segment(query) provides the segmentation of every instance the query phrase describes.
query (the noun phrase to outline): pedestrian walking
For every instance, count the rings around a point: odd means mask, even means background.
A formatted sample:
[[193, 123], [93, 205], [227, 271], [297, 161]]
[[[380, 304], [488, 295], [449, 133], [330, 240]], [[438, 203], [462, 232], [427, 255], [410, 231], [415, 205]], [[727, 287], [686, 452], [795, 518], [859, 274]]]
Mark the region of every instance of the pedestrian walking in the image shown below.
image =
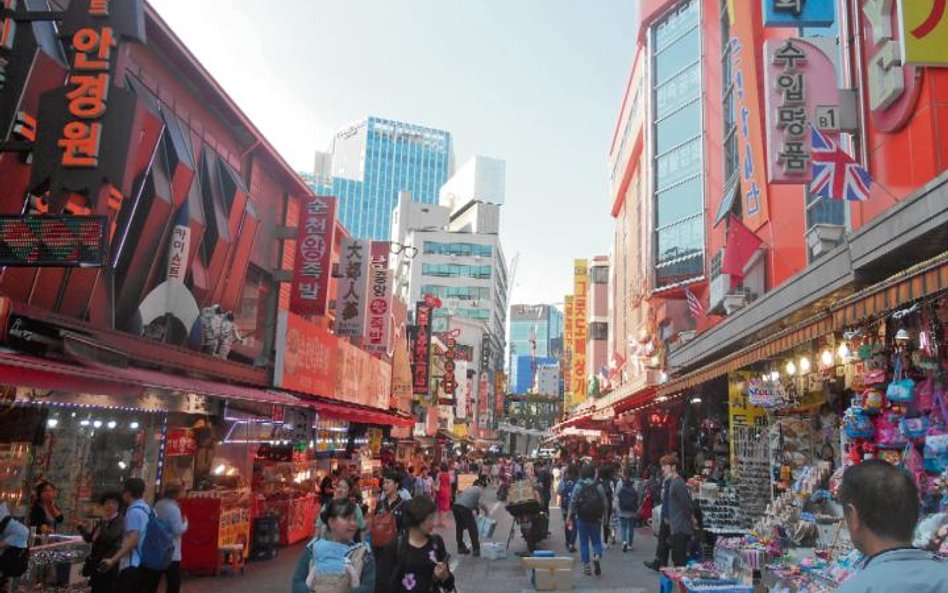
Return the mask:
[[142, 565], [142, 546], [152, 510], [144, 500], [145, 484], [141, 478], [129, 478], [124, 482], [122, 496], [127, 508], [124, 519], [124, 530], [122, 543], [119, 549], [111, 556], [102, 560], [98, 569], [106, 573], [118, 565], [118, 574], [115, 585], [114, 593], [152, 593], [157, 589], [160, 573], [152, 571]]
[[[384, 552], [404, 531], [404, 504], [406, 499], [402, 497], [400, 486], [401, 482], [401, 475], [396, 472], [389, 472], [384, 477], [382, 483], [382, 493], [377, 504], [370, 531], [372, 552], [376, 560], [377, 575], [390, 575], [392, 568], [389, 564], [392, 558]], [[376, 578], [376, 593], [387, 593], [386, 587], [387, 583], [384, 578]]]
[[617, 485], [614, 506], [619, 519], [620, 533], [623, 554], [633, 548], [635, 530], [635, 526], [638, 520], [639, 498], [631, 473], [631, 467], [626, 465], [626, 473]]
[[435, 505], [428, 498], [416, 498], [404, 504], [404, 518], [407, 531], [399, 536], [387, 551], [392, 557], [390, 572], [379, 577], [385, 579], [385, 593], [440, 593], [454, 590], [455, 577], [450, 570], [450, 558], [442, 538], [433, 532], [437, 510]]
[[[351, 481], [347, 478], [340, 478], [335, 482], [332, 501], [351, 501], [352, 497]], [[329, 505], [325, 505], [317, 519], [315, 532], [317, 536], [326, 536], [328, 529], [328, 513]], [[358, 529], [355, 535], [355, 541], [361, 541], [361, 536], [365, 526], [364, 517], [360, 506], [354, 502], [356, 506], [355, 516]]]
[[[459, 493], [456, 501], [452, 508], [455, 523], [458, 554], [472, 554], [476, 557], [480, 555], [479, 537], [475, 514], [479, 509], [488, 515], [489, 511], [481, 500], [485, 478], [479, 477], [472, 486]], [[464, 531], [468, 532], [471, 542], [471, 549], [467, 548], [464, 542]]]
[[180, 486], [172, 485], [165, 490], [164, 497], [156, 503], [154, 509], [158, 518], [163, 520], [170, 529], [174, 542], [174, 550], [171, 564], [161, 573], [164, 577], [166, 584], [165, 593], [179, 593], [181, 585], [181, 574], [180, 567], [182, 558], [181, 545], [182, 536], [188, 529], [187, 519], [183, 516], [179, 505], [177, 501], [181, 493]]
[[679, 461], [676, 454], [667, 454], [660, 459], [662, 473], [664, 477], [661, 516], [661, 525], [655, 559], [651, 562], [645, 562], [646, 566], [656, 571], [667, 565], [669, 551], [675, 566], [682, 566], [686, 563], [688, 546], [694, 534], [694, 520], [693, 503], [686, 484], [678, 473]]
[[122, 496], [119, 492], [105, 493], [99, 501], [103, 511], [103, 517], [90, 532], [84, 522], [76, 521], [75, 526], [85, 542], [92, 544], [89, 555], [84, 562], [81, 575], [90, 578], [91, 593], [112, 593], [118, 574], [118, 566], [106, 572], [98, 570], [100, 562], [104, 559], [112, 556], [121, 548], [124, 532], [124, 518], [121, 513], [122, 501]]
[[615, 490], [613, 482], [614, 474], [614, 466], [609, 463], [600, 466], [599, 476], [598, 480], [604, 491], [606, 496], [606, 507], [602, 522], [602, 537], [604, 545], [607, 547], [615, 542], [615, 530], [613, 529], [614, 517], [613, 499]]
[[541, 504], [544, 511], [549, 515], [550, 505], [552, 494], [552, 490], [553, 476], [545, 462], [541, 462], [538, 466], [536, 474], [536, 480], [537, 486], [541, 499]]
[[452, 477], [447, 464], [442, 462], [438, 476], [436, 502], [438, 513], [438, 527], [445, 527], [445, 517], [451, 509], [452, 501]]
[[307, 544], [299, 559], [292, 578], [292, 593], [374, 593], [376, 588], [376, 566], [371, 551], [363, 544], [355, 542], [355, 536], [359, 530], [357, 515], [358, 506], [349, 499], [334, 499], [325, 510], [328, 527], [324, 538], [316, 537]]
[[853, 576], [838, 589], [839, 593], [866, 593], [886, 591], [910, 591], [914, 593], [943, 593], [948, 590], [948, 565], [932, 553], [913, 547], [913, 537], [919, 514], [919, 495], [914, 480], [905, 471], [882, 460], [869, 460], [846, 469], [839, 491], [839, 499], [843, 505], [845, 522], [853, 544], [865, 557]]
[[578, 472], [577, 468], [574, 464], [570, 464], [563, 472], [557, 493], [559, 496], [559, 502], [564, 525], [564, 534], [567, 550], [571, 553], [576, 553], [576, 540], [577, 534], [575, 526], [573, 522], [567, 520], [571, 499], [578, 477]]
[[[590, 464], [585, 464], [580, 472], [580, 478], [574, 487], [567, 518], [567, 522], [575, 522], [578, 531], [580, 554], [585, 574], [589, 575], [594, 572], [597, 576], [601, 575], [601, 558], [603, 554], [602, 533], [602, 522], [607, 506], [606, 494], [601, 484], [597, 483], [595, 468]], [[592, 558], [590, 558], [590, 547], [592, 547]], [[592, 559], [592, 568], [589, 564]]]

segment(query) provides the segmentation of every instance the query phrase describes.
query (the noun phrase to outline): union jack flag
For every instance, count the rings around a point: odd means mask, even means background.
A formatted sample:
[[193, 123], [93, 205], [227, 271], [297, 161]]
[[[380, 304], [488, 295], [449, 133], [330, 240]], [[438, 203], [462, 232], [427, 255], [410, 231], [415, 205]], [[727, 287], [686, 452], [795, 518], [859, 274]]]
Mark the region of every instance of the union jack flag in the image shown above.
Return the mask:
[[813, 177], [811, 183], [811, 192], [824, 198], [853, 201], [866, 201], [869, 197], [872, 180], [867, 170], [857, 163], [838, 144], [838, 134], [829, 135], [811, 126], [812, 162]]

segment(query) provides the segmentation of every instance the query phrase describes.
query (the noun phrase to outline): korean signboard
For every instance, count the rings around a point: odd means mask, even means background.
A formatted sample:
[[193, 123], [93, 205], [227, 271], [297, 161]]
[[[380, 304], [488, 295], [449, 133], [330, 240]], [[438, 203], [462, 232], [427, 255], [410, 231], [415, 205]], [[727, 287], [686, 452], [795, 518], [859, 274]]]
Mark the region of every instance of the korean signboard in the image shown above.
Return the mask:
[[441, 379], [441, 385], [444, 391], [446, 397], [444, 403], [449, 403], [454, 399], [458, 384], [456, 374], [456, 361], [457, 343], [456, 339], [460, 334], [460, 330], [449, 330], [443, 337], [445, 346], [443, 371], [443, 375]]
[[[916, 78], [917, 68], [900, 60], [901, 31], [895, 1], [860, 0], [861, 18], [866, 85], [868, 92], [868, 106], [873, 124], [880, 132], [893, 133], [902, 128], [913, 114], [922, 83]], [[912, 0], [901, 4], [925, 4], [931, 7], [931, 2], [920, 0]]]
[[754, 31], [753, 20], [747, 11], [742, 12], [730, 11], [731, 21], [731, 69], [734, 87], [734, 105], [738, 131], [739, 171], [744, 222], [752, 231], [756, 231], [769, 219], [767, 188], [764, 176], [764, 146], [761, 113], [761, 102], [759, 97], [755, 49], [760, 47]]
[[370, 249], [370, 266], [367, 303], [366, 324], [363, 347], [368, 352], [379, 354], [386, 354], [390, 351], [391, 341], [393, 282], [393, 272], [389, 268], [390, 242], [372, 241]]
[[572, 365], [574, 314], [574, 297], [571, 295], [566, 295], [564, 299], [564, 333], [563, 337], [564, 351], [564, 387], [566, 394], [566, 401], [567, 405], [572, 403], [570, 395], [572, 392]]
[[366, 291], [368, 284], [368, 275], [370, 256], [370, 242], [365, 240], [347, 239], [343, 239], [340, 268], [342, 277], [338, 280], [337, 289], [335, 323], [334, 327], [336, 334], [341, 336], [358, 337], [362, 336], [364, 327], [366, 308]]
[[945, 0], [899, 0], [899, 29], [898, 33], [902, 52], [902, 63], [921, 66], [948, 67], [948, 12]]
[[573, 326], [572, 333], [572, 370], [571, 375], [572, 383], [573, 403], [578, 404], [586, 401], [586, 382], [587, 366], [586, 362], [587, 318], [588, 268], [588, 261], [584, 259], [576, 259], [574, 264]]
[[276, 351], [274, 375], [274, 383], [276, 387], [309, 394], [329, 397], [334, 394], [339, 352], [337, 345], [340, 341], [327, 330], [291, 313], [280, 311], [277, 322]]
[[491, 358], [492, 354], [491, 349], [491, 337], [489, 333], [485, 331], [482, 337], [480, 365], [479, 370], [483, 372], [489, 369], [491, 364]]
[[185, 428], [168, 428], [165, 444], [165, 457], [194, 456], [197, 451], [197, 441], [196, 436], [193, 430]]
[[471, 380], [467, 378], [467, 371], [472, 365], [467, 362], [458, 360], [456, 363], [456, 376], [458, 380], [458, 388], [454, 400], [454, 414], [456, 418], [462, 419], [467, 417], [467, 409], [471, 386]]
[[495, 401], [495, 413], [499, 416], [503, 415], [505, 404], [505, 389], [506, 375], [502, 370], [495, 373], [494, 381]]
[[38, 188], [49, 184], [52, 210], [58, 213], [71, 192], [83, 194], [90, 200], [97, 198], [103, 185], [107, 183], [121, 189], [125, 186], [126, 164], [137, 102], [135, 94], [123, 85], [114, 84], [120, 41], [145, 41], [143, 3], [139, 0], [80, 0], [69, 4], [62, 20], [58, 35], [64, 40], [69, 69], [65, 87], [45, 93], [40, 100], [37, 122], [36, 144], [30, 188]]
[[331, 275], [332, 255], [336, 217], [336, 198], [328, 196], [308, 196], [303, 199], [296, 241], [296, 250], [294, 262], [290, 310], [297, 315], [325, 315], [327, 310], [329, 281]]
[[416, 306], [415, 323], [415, 329], [412, 341], [413, 393], [417, 396], [427, 397], [429, 390], [430, 369], [431, 327], [432, 306], [424, 302], [418, 302]]
[[736, 436], [741, 428], [767, 425], [767, 414], [766, 409], [750, 404], [747, 387], [751, 377], [749, 373], [733, 373], [728, 375], [729, 413], [729, 426], [732, 434], [731, 443], [731, 461], [732, 467], [737, 467], [737, 456], [738, 452], [735, 447], [737, 440]]
[[375, 357], [345, 340], [337, 339], [338, 362], [333, 395], [340, 400], [374, 408], [388, 409], [390, 402], [392, 374], [391, 364]]
[[488, 372], [480, 373], [478, 395], [477, 394], [478, 425], [482, 428], [486, 428], [488, 423], [489, 411], [493, 402], [491, 395], [491, 389], [492, 383]]
[[804, 40], [792, 38], [781, 40], [769, 40], [764, 43], [765, 71], [765, 95], [768, 149], [768, 178], [771, 183], [804, 183], [811, 178], [810, 164], [811, 158], [810, 125], [821, 127], [823, 123], [816, 117], [818, 108], [839, 105], [839, 95], [836, 84], [827, 82], [836, 80], [836, 69], [831, 59], [817, 46]]
[[835, 22], [835, 2], [828, 0], [763, 0], [764, 27], [829, 27]]

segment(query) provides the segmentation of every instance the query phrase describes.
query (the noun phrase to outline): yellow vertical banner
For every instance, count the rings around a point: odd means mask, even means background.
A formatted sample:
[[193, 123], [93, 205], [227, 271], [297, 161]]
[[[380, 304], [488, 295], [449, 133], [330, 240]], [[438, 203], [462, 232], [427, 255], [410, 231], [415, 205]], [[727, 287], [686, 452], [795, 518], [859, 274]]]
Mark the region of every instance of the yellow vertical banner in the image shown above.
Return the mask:
[[572, 364], [574, 313], [574, 300], [572, 295], [566, 295], [564, 299], [564, 348], [563, 367], [564, 389], [564, 404], [565, 408], [569, 408], [573, 405], [572, 394]]
[[751, 377], [751, 373], [743, 372], [736, 372], [728, 374], [729, 412], [729, 424], [731, 432], [731, 468], [737, 468], [737, 452], [734, 447], [737, 440], [735, 434], [738, 428], [757, 426], [766, 424], [766, 410], [761, 407], [751, 405], [747, 393], [747, 384]]
[[587, 372], [586, 354], [588, 314], [587, 294], [588, 290], [588, 261], [584, 259], [575, 259], [574, 264], [573, 326], [572, 341], [572, 382], [573, 404], [577, 405], [587, 400], [586, 378]]
[[948, 12], [945, 0], [900, 0], [899, 5], [899, 40], [902, 51], [904, 64], [935, 67], [948, 67]]

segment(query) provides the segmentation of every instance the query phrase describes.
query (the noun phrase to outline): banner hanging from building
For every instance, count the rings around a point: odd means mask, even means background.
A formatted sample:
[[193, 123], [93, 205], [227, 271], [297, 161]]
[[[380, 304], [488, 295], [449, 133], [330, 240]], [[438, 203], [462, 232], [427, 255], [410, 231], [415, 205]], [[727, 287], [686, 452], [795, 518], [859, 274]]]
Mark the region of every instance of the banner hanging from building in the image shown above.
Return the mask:
[[732, 20], [730, 46], [731, 68], [734, 87], [734, 104], [737, 127], [739, 158], [739, 174], [744, 222], [755, 233], [769, 219], [768, 200], [768, 190], [766, 182], [762, 109], [763, 105], [758, 93], [759, 87], [756, 48], [761, 47], [756, 38], [752, 12], [744, 10], [735, 10], [730, 12]]
[[276, 387], [298, 392], [327, 397], [334, 397], [339, 352], [338, 343], [342, 341], [323, 328], [301, 317], [285, 311], [280, 311], [277, 320], [276, 351], [274, 374], [274, 383]]
[[445, 404], [453, 403], [458, 385], [456, 373], [457, 367], [456, 361], [457, 347], [457, 338], [462, 332], [458, 329], [446, 331], [443, 337], [445, 347], [444, 356], [443, 371], [441, 379], [441, 386], [444, 392], [445, 396], [440, 403]]
[[564, 299], [564, 332], [563, 339], [564, 361], [563, 370], [564, 378], [565, 404], [568, 406], [572, 405], [572, 395], [573, 391], [572, 376], [573, 329], [574, 327], [574, 297], [571, 295], [566, 295]]
[[337, 205], [335, 196], [308, 196], [302, 200], [297, 234], [290, 303], [290, 311], [299, 315], [326, 315], [328, 300], [329, 280], [331, 276], [332, 254]]
[[391, 350], [392, 303], [393, 293], [393, 272], [389, 268], [390, 241], [372, 241], [370, 249], [370, 271], [368, 291], [368, 302], [366, 316], [366, 324], [363, 347], [366, 351], [376, 354], [388, 354]]
[[573, 328], [572, 333], [572, 384], [573, 404], [578, 405], [587, 399], [586, 385], [587, 368], [586, 359], [587, 331], [588, 266], [588, 261], [584, 259], [577, 259], [574, 263]]
[[337, 284], [336, 311], [334, 328], [336, 335], [352, 337], [361, 337], [364, 331], [366, 307], [366, 290], [368, 283], [368, 275], [370, 256], [370, 241], [346, 238], [342, 242], [342, 248], [340, 270], [342, 275]]
[[429, 394], [431, 340], [432, 336], [431, 320], [432, 308], [428, 303], [421, 301], [416, 304], [415, 325], [412, 343], [413, 392], [417, 396], [424, 398]]

